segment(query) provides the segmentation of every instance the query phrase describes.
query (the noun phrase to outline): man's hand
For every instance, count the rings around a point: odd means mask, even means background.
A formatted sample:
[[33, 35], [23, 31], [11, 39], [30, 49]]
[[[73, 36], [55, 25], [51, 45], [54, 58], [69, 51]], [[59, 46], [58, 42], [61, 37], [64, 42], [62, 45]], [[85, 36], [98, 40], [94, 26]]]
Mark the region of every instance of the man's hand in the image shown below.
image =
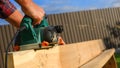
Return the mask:
[[40, 24], [40, 23], [42, 20], [45, 13], [43, 9], [37, 5], [31, 0], [16, 0], [16, 1], [20, 6], [21, 4], [21, 7], [24, 13], [29, 16], [33, 19], [33, 25]]

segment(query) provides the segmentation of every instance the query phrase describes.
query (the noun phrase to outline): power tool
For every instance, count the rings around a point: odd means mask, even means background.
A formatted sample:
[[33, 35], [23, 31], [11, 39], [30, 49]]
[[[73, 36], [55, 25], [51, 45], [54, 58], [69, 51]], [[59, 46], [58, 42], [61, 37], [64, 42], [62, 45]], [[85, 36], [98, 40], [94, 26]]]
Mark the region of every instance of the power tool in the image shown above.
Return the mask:
[[52, 26], [48, 25], [47, 17], [45, 16], [39, 25], [34, 25], [36, 26], [31, 25], [33, 24], [33, 19], [26, 15], [25, 15], [23, 19], [22, 20], [21, 24], [20, 25], [20, 31], [17, 37], [16, 36], [15, 45], [18, 45], [20, 48], [20, 50], [32, 49], [43, 48], [42, 43], [43, 42], [45, 41], [49, 43], [50, 44], [46, 47], [50, 47], [55, 45], [56, 43], [57, 45], [59, 33], [62, 33], [63, 31], [63, 27], [62, 25]]

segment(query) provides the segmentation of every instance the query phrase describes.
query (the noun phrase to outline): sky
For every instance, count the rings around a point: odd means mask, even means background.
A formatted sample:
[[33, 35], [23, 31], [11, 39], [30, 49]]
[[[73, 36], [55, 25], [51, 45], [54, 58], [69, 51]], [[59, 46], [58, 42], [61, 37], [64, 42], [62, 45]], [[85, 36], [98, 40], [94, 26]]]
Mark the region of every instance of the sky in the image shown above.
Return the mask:
[[[40, 6], [45, 10], [46, 14], [56, 14], [68, 12], [82, 11], [87, 10], [91, 10], [103, 8], [119, 7], [120, 7], [120, 0], [33, 0], [36, 4]], [[10, 0], [17, 8], [20, 12], [22, 12], [20, 7], [14, 0]], [[0, 25], [7, 24], [7, 22], [1, 19], [0, 20]]]

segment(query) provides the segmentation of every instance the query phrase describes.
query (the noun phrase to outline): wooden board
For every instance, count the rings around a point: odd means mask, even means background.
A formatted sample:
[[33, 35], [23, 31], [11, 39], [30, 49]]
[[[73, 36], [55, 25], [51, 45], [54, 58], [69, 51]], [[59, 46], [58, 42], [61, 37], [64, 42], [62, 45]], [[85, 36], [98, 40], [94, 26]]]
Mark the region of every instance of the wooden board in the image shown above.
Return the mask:
[[108, 49], [110, 50], [106, 50], [98, 56], [86, 64], [80, 67], [81, 68], [102, 68], [113, 55], [114, 55], [115, 49]]
[[61, 58], [62, 67], [65, 68], [75, 68], [80, 66], [86, 63], [90, 60], [92, 59], [101, 53], [105, 48], [103, 43], [102, 40], [94, 40], [90, 41], [83, 42], [72, 44], [68, 44], [68, 47], [67, 45], [65, 46], [61, 46], [60, 49], [60, 58], [61, 56], [60, 60]]
[[16, 52], [9, 53], [9, 59], [14, 59], [11, 61], [7, 61], [10, 63], [9, 64], [12, 62], [13, 62], [11, 66], [10, 64], [8, 68], [77, 68], [82, 65], [86, 63], [100, 54], [105, 48], [103, 42], [102, 44], [102, 40], [93, 40], [91, 41], [84, 42], [69, 44], [60, 46], [56, 46], [52, 48], [48, 49], [33, 51], [35, 50], [28, 50]]
[[118, 68], [116, 59], [114, 55], [110, 58], [110, 59], [104, 66], [103, 68]]

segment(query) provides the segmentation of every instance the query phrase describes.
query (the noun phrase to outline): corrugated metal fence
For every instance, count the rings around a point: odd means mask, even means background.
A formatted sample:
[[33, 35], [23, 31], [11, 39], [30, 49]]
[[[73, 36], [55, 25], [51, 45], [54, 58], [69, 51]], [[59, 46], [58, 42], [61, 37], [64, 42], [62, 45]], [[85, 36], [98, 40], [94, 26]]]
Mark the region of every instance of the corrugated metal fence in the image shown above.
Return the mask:
[[[4, 63], [3, 60], [3, 55], [5, 51], [6, 47], [12, 38], [17, 29], [10, 25], [5, 25], [7, 26], [0, 26], [0, 68], [3, 68]], [[12, 50], [12, 47], [11, 48]]]
[[[116, 23], [120, 22], [120, 8], [106, 8], [106, 9], [90, 10], [86, 11], [74, 12], [58, 14], [48, 15], [48, 20], [51, 26], [52, 25], [63, 25], [64, 29], [64, 32], [61, 34], [66, 43], [72, 43], [84, 41], [91, 40], [95, 39], [106, 38], [110, 36], [109, 34], [109, 30], [107, 30], [106, 25], [109, 25], [113, 27]], [[5, 48], [10, 40], [14, 34], [16, 30], [15, 28], [10, 25], [6, 25], [8, 26], [0, 26], [0, 68], [3, 68], [3, 55], [2, 57], [4, 50], [5, 52]], [[117, 41], [114, 37], [114, 39], [111, 39], [118, 43], [118, 39]], [[119, 45], [115, 46], [115, 47], [119, 47], [117, 46]]]

